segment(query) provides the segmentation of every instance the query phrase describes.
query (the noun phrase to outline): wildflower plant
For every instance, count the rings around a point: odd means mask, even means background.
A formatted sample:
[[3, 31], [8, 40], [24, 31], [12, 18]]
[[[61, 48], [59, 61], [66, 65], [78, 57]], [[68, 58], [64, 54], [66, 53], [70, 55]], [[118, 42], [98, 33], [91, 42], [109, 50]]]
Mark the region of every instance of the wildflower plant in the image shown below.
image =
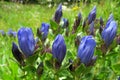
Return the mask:
[[[94, 6], [92, 10], [90, 12], [85, 20], [83, 19], [82, 14], [78, 12], [78, 14], [75, 19], [75, 21], [71, 23], [72, 25], [73, 23], [72, 28], [70, 25], [69, 19], [65, 18], [62, 17], [63, 14], [62, 9], [62, 4], [60, 4], [55, 12], [54, 16], [53, 17], [48, 24], [43, 22], [41, 25], [41, 27], [37, 28], [37, 35], [34, 34], [31, 28], [29, 28], [23, 27], [19, 29], [17, 33], [17, 37], [18, 43], [13, 42], [12, 45], [12, 53], [18, 64], [21, 70], [25, 73], [22, 77], [26, 77], [30, 75], [32, 75], [31, 79], [36, 80], [34, 79], [43, 80], [48, 80], [46, 79], [53, 80], [58, 80], [62, 78], [66, 79], [67, 80], [83, 80], [84, 78], [91, 79], [103, 79], [100, 74], [104, 73], [102, 72], [104, 69], [106, 74], [108, 72], [105, 70], [110, 70], [114, 72], [116, 71], [116, 65], [118, 68], [119, 64], [117, 64], [113, 65], [111, 60], [110, 62], [111, 55], [114, 55], [115, 57], [114, 53], [118, 54], [118, 52], [114, 49], [120, 50], [118, 45], [120, 44], [120, 37], [117, 33], [117, 29], [118, 29], [116, 20], [113, 18], [113, 14], [110, 14], [109, 18], [108, 18], [107, 22], [103, 21], [103, 19], [101, 16], [98, 20], [97, 17], [96, 10], [97, 6]], [[98, 71], [99, 73], [98, 75], [96, 72], [93, 71]], [[116, 44], [114, 47], [113, 45], [114, 45], [114, 40]], [[78, 37], [78, 33], [80, 34]], [[8, 32], [11, 33], [11, 31]]]

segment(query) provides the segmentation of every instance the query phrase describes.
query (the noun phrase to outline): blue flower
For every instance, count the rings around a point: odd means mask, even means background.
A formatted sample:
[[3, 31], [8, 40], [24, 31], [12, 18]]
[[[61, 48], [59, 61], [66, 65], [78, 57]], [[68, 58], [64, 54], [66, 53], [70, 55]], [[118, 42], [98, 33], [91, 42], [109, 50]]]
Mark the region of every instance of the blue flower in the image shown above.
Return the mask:
[[100, 25], [103, 26], [104, 22], [102, 17], [100, 17]]
[[118, 80], [120, 80], [120, 76], [119, 75]]
[[59, 4], [59, 5], [57, 9], [53, 18], [55, 22], [59, 24], [60, 22], [60, 20], [62, 16], [62, 4]]
[[89, 64], [92, 59], [94, 52], [95, 46], [96, 48], [96, 43], [92, 36], [87, 36], [83, 37], [79, 46], [78, 50], [78, 54], [77, 55], [79, 59], [80, 57], [81, 62], [87, 65], [88, 64]]
[[69, 25], [68, 19], [64, 18], [62, 19], [63, 23], [62, 28], [67, 28]]
[[116, 35], [117, 29], [117, 25], [115, 21], [114, 20], [110, 22], [108, 26], [108, 23], [102, 32], [101, 36], [102, 34], [102, 39], [104, 40], [106, 47], [110, 47], [109, 46], [112, 42], [114, 39]]
[[95, 5], [89, 14], [88, 17], [88, 24], [92, 24], [90, 23], [95, 20], [96, 16], [96, 7]]
[[34, 53], [35, 47], [35, 42], [33, 33], [31, 29], [32, 28], [20, 28], [17, 35], [18, 35], [18, 40], [19, 46], [21, 50], [25, 55], [26, 57], [30, 56]]
[[66, 52], [66, 47], [63, 36], [59, 34], [58, 34], [53, 43], [52, 47], [52, 51], [53, 57], [57, 59], [57, 61], [61, 63], [63, 60], [65, 56]]
[[94, 35], [94, 21], [92, 21], [92, 23], [90, 25], [90, 35]]
[[42, 34], [42, 40], [45, 41], [47, 37], [50, 25], [47, 23], [42, 23], [41, 26], [40, 30], [39, 30]]
[[112, 12], [109, 16], [109, 17], [106, 24], [106, 28], [110, 25], [111, 21], [115, 20], [114, 19]]
[[0, 34], [3, 36], [5, 36], [5, 32], [2, 30], [0, 30]]
[[17, 45], [13, 42], [12, 45], [12, 51], [13, 55], [18, 62], [22, 65], [26, 64], [24, 63], [24, 59], [23, 55], [19, 50]]
[[17, 32], [15, 32], [11, 29], [9, 29], [9, 31], [7, 33], [8, 36], [11, 36], [16, 37], [17, 36]]
[[74, 22], [73, 29], [72, 28], [72, 33], [75, 33], [77, 29], [80, 24], [81, 18], [82, 18], [81, 13], [78, 13], [78, 14]]
[[79, 22], [82, 18], [82, 16], [80, 12], [78, 14], [78, 20]]

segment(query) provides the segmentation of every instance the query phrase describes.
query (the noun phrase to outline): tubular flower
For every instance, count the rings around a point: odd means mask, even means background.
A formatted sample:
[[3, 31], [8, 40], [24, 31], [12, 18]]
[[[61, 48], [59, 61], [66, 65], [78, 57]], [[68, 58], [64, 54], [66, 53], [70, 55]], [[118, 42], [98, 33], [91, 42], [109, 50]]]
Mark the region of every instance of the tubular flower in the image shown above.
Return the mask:
[[104, 22], [102, 17], [100, 17], [100, 26], [103, 26]]
[[94, 35], [94, 21], [92, 21], [92, 23], [90, 25], [90, 35]]
[[66, 54], [66, 47], [63, 36], [59, 34], [58, 34], [53, 43], [52, 48], [52, 52], [54, 59], [55, 57], [60, 64], [63, 60]]
[[65, 28], [67, 28], [69, 25], [68, 19], [64, 18], [62, 19], [63, 23], [62, 27]]
[[17, 36], [17, 32], [15, 32], [11, 29], [9, 29], [9, 31], [7, 33], [8, 36], [11, 36], [16, 37]]
[[117, 23], [115, 21], [111, 21], [108, 26], [108, 23], [102, 32], [101, 36], [102, 34], [102, 37], [103, 41], [104, 40], [106, 47], [110, 47], [109, 46], [112, 42], [114, 39], [116, 35], [117, 29]]
[[42, 41], [45, 41], [47, 37], [49, 30], [50, 25], [47, 23], [43, 23], [42, 22], [41, 27], [38, 31], [38, 33], [37, 31], [38, 35], [42, 35]]
[[60, 22], [60, 20], [62, 16], [62, 4], [59, 4], [59, 5], [54, 15], [53, 20], [57, 23], [59, 24]]
[[19, 46], [21, 50], [25, 55], [27, 57], [31, 56], [34, 52], [35, 48], [35, 42], [33, 33], [31, 29], [32, 28], [20, 28], [17, 35], [18, 36], [18, 40]]
[[12, 51], [13, 55], [15, 58], [20, 64], [24, 65], [24, 59], [23, 55], [19, 50], [17, 45], [13, 42], [12, 45]]
[[79, 59], [80, 57], [81, 62], [85, 64], [86, 65], [88, 65], [91, 61], [93, 57], [95, 46], [96, 48], [96, 43], [92, 36], [86, 36], [82, 38], [81, 41], [81, 42], [78, 49], [78, 54], [77, 55]]
[[107, 28], [110, 24], [112, 20], [113, 22], [114, 18], [112, 12], [109, 16], [108, 20], [107, 21], [106, 26]]
[[78, 14], [74, 22], [73, 29], [72, 28], [72, 33], [76, 33], [75, 32], [80, 24], [80, 22], [82, 18], [81, 13], [78, 13]]
[[93, 20], [94, 21], [96, 17], [96, 7], [95, 5], [89, 14], [88, 17], [88, 24], [91, 24]]
[[2, 30], [0, 30], [0, 34], [3, 36], [5, 36], [5, 32]]

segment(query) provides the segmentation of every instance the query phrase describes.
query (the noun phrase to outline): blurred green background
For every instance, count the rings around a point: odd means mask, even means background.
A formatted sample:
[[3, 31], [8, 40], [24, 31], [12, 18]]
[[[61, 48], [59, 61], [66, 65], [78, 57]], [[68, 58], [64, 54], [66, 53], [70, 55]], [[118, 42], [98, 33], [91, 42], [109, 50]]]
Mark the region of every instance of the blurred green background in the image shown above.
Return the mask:
[[[14, 29], [12, 30], [17, 31], [20, 27], [24, 26], [27, 27], [31, 27], [34, 33], [35, 38], [36, 36], [37, 28], [40, 27], [41, 23], [44, 22], [50, 23], [50, 20], [53, 16], [55, 11], [58, 4], [61, 3], [63, 4], [63, 17], [67, 18], [69, 20], [70, 26], [69, 24], [71, 30], [74, 22], [75, 16], [79, 13], [77, 12], [81, 12], [82, 14], [83, 19], [86, 18], [93, 7], [95, 4], [97, 8], [97, 17], [95, 18], [100, 18], [101, 15], [105, 22], [106, 23], [110, 13], [113, 13], [115, 19], [118, 25], [118, 30], [117, 34], [119, 34], [120, 32], [120, 0], [0, 0], [0, 30], [4, 30], [6, 32], [10, 29]], [[16, 63], [14, 58], [13, 57], [11, 50], [12, 43], [13, 41], [17, 42], [17, 38], [11, 38], [7, 36], [6, 37], [0, 36], [0, 80], [21, 80], [20, 75], [24, 73], [20, 70], [20, 69]], [[101, 72], [99, 71], [98, 67], [103, 64], [101, 63], [97, 63], [94, 69], [98, 69], [98, 70], [94, 71], [94, 77], [101, 77], [101, 80], [116, 80], [119, 75], [119, 73], [118, 75], [120, 69], [118, 69], [118, 73], [114, 72], [115, 71], [107, 70], [105, 75], [104, 72]], [[67, 49], [73, 51], [71, 52], [76, 53], [76, 50], [70, 48], [74, 47], [72, 45], [70, 46], [71, 42], [70, 44], [68, 41], [67, 46], [69, 46], [71, 47], [67, 47]], [[117, 62], [114, 60], [112, 61], [118, 63], [120, 63], [119, 58], [120, 60], [120, 56], [119, 55], [114, 55], [115, 57], [117, 56]], [[31, 79], [29, 78], [25, 78], [29, 80]], [[110, 58], [113, 59], [114, 57]], [[95, 78], [95, 79], [96, 80], [98, 78]], [[50, 36], [51, 35], [47, 36], [50, 37]], [[104, 68], [103, 70], [105, 71]], [[109, 75], [107, 75], [108, 74], [109, 72]], [[73, 42], [72, 44], [74, 44]], [[106, 78], [106, 74], [107, 76]], [[85, 80], [87, 80], [86, 78]]]

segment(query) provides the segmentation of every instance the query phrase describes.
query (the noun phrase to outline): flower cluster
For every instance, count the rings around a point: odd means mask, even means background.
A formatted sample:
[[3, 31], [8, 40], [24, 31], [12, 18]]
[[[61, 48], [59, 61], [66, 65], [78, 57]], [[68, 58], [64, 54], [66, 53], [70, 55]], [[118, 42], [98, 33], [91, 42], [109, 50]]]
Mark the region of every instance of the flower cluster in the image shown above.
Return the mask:
[[14, 38], [17, 36], [17, 32], [16, 32], [11, 29], [9, 29], [8, 32], [3, 31], [5, 30], [0, 30], [0, 34], [3, 36], [7, 35], [11, 37], [15, 37]]
[[[25, 65], [29, 57], [34, 55], [35, 54], [39, 54], [37, 55], [42, 56], [40, 60], [41, 62], [36, 69], [38, 74], [44, 71], [43, 70], [44, 64], [45, 66], [47, 62], [45, 58], [42, 57], [46, 56], [45, 54], [49, 53], [52, 55], [52, 59], [49, 60], [48, 63], [53, 65], [52, 66], [56, 71], [56, 68], [58, 69], [62, 66], [62, 62], [64, 62], [64, 58], [68, 55], [69, 55], [67, 50], [72, 51], [67, 48], [69, 47], [66, 43], [67, 39], [70, 37], [71, 41], [74, 40], [76, 48], [77, 48], [76, 57], [77, 58], [71, 59], [70, 58], [70, 63], [68, 63], [69, 68], [73, 67], [71, 71], [76, 71], [76, 70], [80, 65], [84, 64], [85, 67], [93, 66], [97, 59], [97, 54], [95, 53], [96, 47], [102, 50], [99, 46], [103, 46], [103, 47], [107, 48], [106, 51], [106, 53], [113, 41], [116, 36], [117, 32], [117, 24], [113, 17], [113, 14], [110, 14], [110, 15], [104, 28], [104, 22], [102, 18], [96, 19], [96, 6], [93, 7], [88, 16], [83, 23], [83, 27], [80, 28], [84, 29], [85, 27], [85, 33], [84, 35], [80, 34], [79, 36], [76, 36], [78, 31], [78, 27], [81, 26], [82, 17], [82, 13], [78, 13], [77, 17], [76, 17], [72, 28], [71, 33], [69, 32], [71, 28], [69, 28], [69, 22], [67, 18], [62, 18], [62, 4], [60, 4], [57, 9], [54, 15], [53, 19], [53, 23], [51, 23], [49, 24], [44, 22], [42, 23], [40, 28], [37, 28], [37, 38], [35, 39], [31, 28], [27, 28], [23, 27], [19, 29], [17, 33], [13, 32], [10, 29], [8, 33], [8, 34], [13, 35], [17, 34], [17, 37], [19, 46], [17, 46], [13, 41], [12, 46], [12, 51], [13, 55], [18, 62], [22, 65]], [[97, 45], [96, 34], [98, 30], [99, 32], [99, 33], [101, 41], [100, 40], [101, 44], [103, 42], [104, 45], [99, 44], [97, 47]], [[52, 35], [54, 31], [51, 27], [53, 24], [56, 25], [57, 23], [57, 27], [55, 26], [56, 29], [56, 30], [60, 29], [58, 30], [60, 31], [56, 31], [55, 36], [53, 35]], [[119, 45], [120, 43], [120, 36], [118, 35], [116, 39], [116, 41]], [[65, 35], [64, 32], [62, 34], [62, 29], [66, 29]], [[54, 37], [54, 38], [52, 45], [50, 40]], [[99, 28], [95, 25], [98, 24], [98, 21], [100, 26]], [[4, 31], [1, 30], [0, 32], [4, 35]], [[49, 34], [49, 30], [52, 30], [50, 34], [50, 37]], [[55, 64], [59, 65], [58, 67], [55, 66], [57, 65]], [[71, 43], [68, 45], [72, 45]], [[37, 51], [35, 50], [40, 49]], [[88, 32], [89, 30], [89, 34]]]

